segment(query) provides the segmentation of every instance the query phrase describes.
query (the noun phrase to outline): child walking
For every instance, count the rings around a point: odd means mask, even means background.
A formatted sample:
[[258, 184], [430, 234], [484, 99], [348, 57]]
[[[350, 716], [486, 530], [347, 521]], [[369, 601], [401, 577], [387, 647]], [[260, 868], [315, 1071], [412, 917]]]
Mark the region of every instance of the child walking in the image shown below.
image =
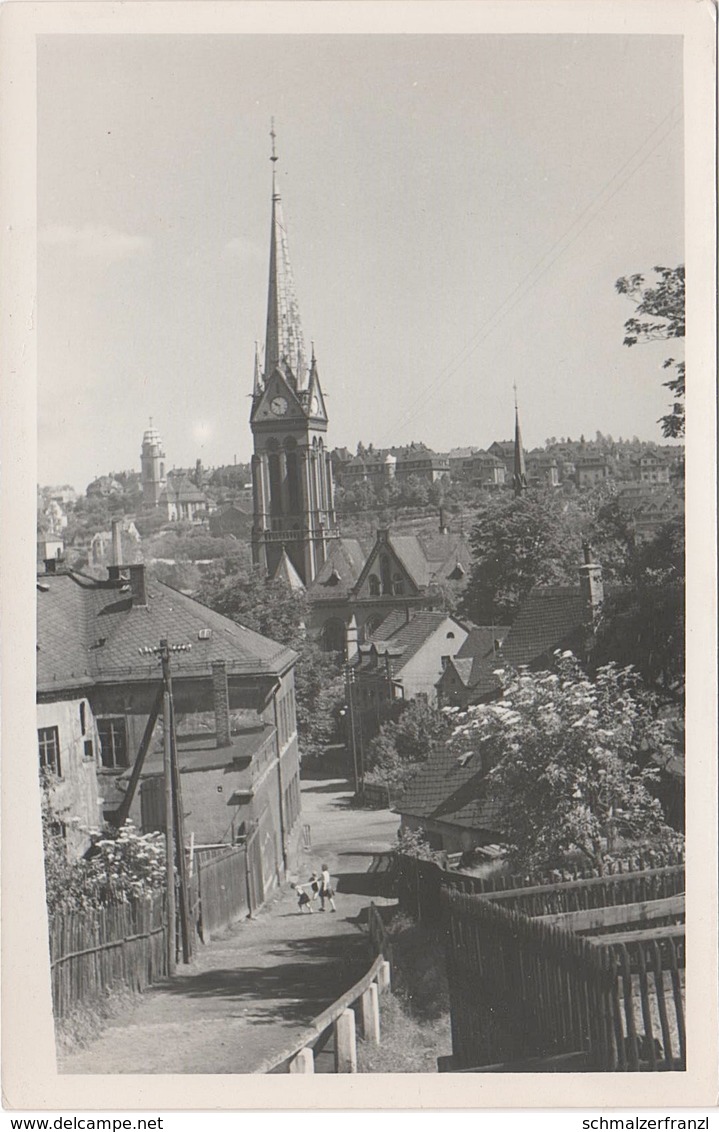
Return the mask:
[[325, 911], [325, 899], [329, 902], [331, 912], [336, 912], [336, 907], [334, 901], [334, 891], [332, 887], [330, 874], [327, 865], [323, 863], [322, 867], [320, 881], [320, 896], [321, 906], [320, 911]]
[[313, 910], [311, 906], [311, 902], [310, 897], [304, 886], [298, 885], [294, 885], [295, 890], [298, 895], [298, 905], [301, 914], [306, 910], [311, 914]]

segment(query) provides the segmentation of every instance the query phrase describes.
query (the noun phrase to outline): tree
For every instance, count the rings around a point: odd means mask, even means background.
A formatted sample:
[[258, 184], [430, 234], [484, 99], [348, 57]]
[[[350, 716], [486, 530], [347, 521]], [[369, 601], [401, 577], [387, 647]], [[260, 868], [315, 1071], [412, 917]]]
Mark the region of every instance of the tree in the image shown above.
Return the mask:
[[398, 718], [384, 723], [377, 735], [369, 744], [365, 756], [365, 765], [369, 772], [369, 780], [400, 788], [404, 787], [437, 746], [448, 737], [449, 727], [446, 716], [431, 705], [424, 696], [410, 700], [404, 705]]
[[594, 655], [596, 663], [611, 659], [623, 665], [632, 664], [648, 685], [670, 697], [681, 701], [683, 697], [685, 660], [685, 613], [684, 521], [681, 516], [665, 524], [653, 539], [637, 549], [629, 573], [626, 586], [606, 597], [597, 633]]
[[519, 606], [534, 585], [568, 583], [576, 581], [576, 568], [581, 559], [580, 517], [576, 510], [550, 492], [528, 491], [518, 496], [493, 497], [480, 509], [471, 537], [474, 559], [462, 604], [463, 613], [478, 624], [501, 624], [511, 621]]
[[220, 613], [245, 626], [295, 650], [299, 654], [295, 669], [295, 689], [298, 736], [302, 753], [313, 753], [331, 741], [336, 725], [336, 709], [343, 696], [340, 656], [325, 653], [305, 634], [304, 627], [309, 607], [305, 592], [294, 590], [283, 580], [267, 580], [257, 568], [249, 572], [238, 572], [219, 581], [215, 578], [207, 579], [199, 593], [199, 599]]
[[[685, 335], [685, 267], [681, 264], [674, 268], [657, 266], [652, 269], [658, 278], [649, 284], [643, 275], [636, 274], [620, 278], [615, 285], [618, 292], [630, 298], [637, 305], [636, 315], [625, 322], [625, 333], [624, 344], [629, 347], [641, 342], [657, 340], [683, 339]], [[685, 363], [670, 357], [664, 361], [664, 368], [673, 368], [676, 376], [664, 383], [675, 398], [671, 411], [660, 419], [663, 435], [667, 437], [678, 437], [685, 434]]]
[[656, 717], [652, 700], [642, 691], [637, 673], [611, 664], [600, 668], [591, 682], [570, 652], [558, 656], [555, 672], [502, 671], [503, 700], [475, 707], [459, 717], [451, 741], [459, 757], [480, 757], [487, 772], [488, 787], [501, 805], [501, 822], [513, 867], [529, 871], [562, 867], [578, 857], [599, 870], [621, 847], [676, 844], [679, 836], [666, 825], [659, 801], [649, 791], [659, 774], [649, 761], [641, 767], [637, 758], [641, 749], [661, 749], [665, 736], [664, 723]]

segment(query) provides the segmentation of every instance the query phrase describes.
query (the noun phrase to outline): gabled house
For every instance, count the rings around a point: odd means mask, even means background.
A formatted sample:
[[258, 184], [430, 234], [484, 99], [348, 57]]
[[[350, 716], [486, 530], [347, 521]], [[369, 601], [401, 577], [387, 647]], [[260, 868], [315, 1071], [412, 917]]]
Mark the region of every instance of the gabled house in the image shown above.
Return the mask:
[[394, 807], [401, 818], [401, 828], [411, 830], [423, 830], [432, 849], [453, 852], [464, 852], [483, 846], [495, 845], [502, 840], [501, 806], [489, 793], [486, 778], [488, 767], [484, 766], [480, 752], [460, 757], [446, 746], [436, 749], [408, 786]]
[[360, 644], [352, 662], [353, 704], [361, 716], [362, 735], [365, 741], [375, 735], [393, 702], [423, 696], [433, 705], [437, 702], [436, 682], [452, 656], [466, 641], [469, 631], [466, 625], [445, 612], [417, 610], [409, 614], [398, 611], [391, 612], [367, 642]]
[[243, 540], [249, 540], [253, 522], [252, 508], [238, 499], [218, 507], [209, 517], [209, 527], [211, 535], [218, 537], [230, 535]]
[[[242, 830], [259, 830], [264, 873], [280, 878], [298, 837], [299, 767], [294, 698], [294, 652], [224, 617], [166, 585], [146, 577], [144, 565], [110, 566], [108, 579], [99, 581], [50, 561], [38, 579], [37, 695], [40, 759], [57, 778], [82, 820], [112, 818], [125, 795], [128, 772], [133, 765], [161, 685], [161, 666], [152, 651], [162, 639], [185, 648], [172, 656], [172, 682], [180, 752], [191, 751], [193, 782], [184, 799], [186, 833], [199, 842], [231, 842]], [[139, 826], [152, 812], [137, 796], [129, 815]], [[151, 746], [144, 778], [152, 779], [158, 753]], [[84, 701], [86, 705], [82, 737], [77, 731]], [[221, 782], [216, 781], [218, 766], [224, 767]], [[80, 797], [85, 797], [83, 814], [79, 813]], [[150, 828], [158, 828], [156, 811]], [[180, 754], [183, 783], [186, 767]]]
[[169, 475], [166, 486], [159, 496], [158, 505], [166, 513], [168, 521], [196, 521], [207, 512], [208, 503], [207, 496], [185, 475]]
[[492, 678], [492, 673], [501, 663], [500, 659], [502, 644], [509, 630], [507, 626], [485, 626], [471, 628], [466, 639], [455, 655], [449, 658], [436, 685], [438, 703], [440, 707], [459, 707], [464, 709], [474, 701], [475, 689]]

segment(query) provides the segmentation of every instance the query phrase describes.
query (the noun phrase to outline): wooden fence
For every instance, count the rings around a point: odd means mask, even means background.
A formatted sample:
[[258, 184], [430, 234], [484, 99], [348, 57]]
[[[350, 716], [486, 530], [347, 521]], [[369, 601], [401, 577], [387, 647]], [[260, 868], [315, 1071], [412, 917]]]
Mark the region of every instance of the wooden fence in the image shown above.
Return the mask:
[[198, 858], [196, 873], [199, 929], [202, 940], [207, 943], [213, 934], [225, 928], [257, 907], [257, 903], [253, 899], [253, 887], [246, 849], [242, 847], [229, 847], [223, 852]]
[[[68, 912], [55, 915], [50, 922], [50, 962], [54, 1013], [56, 1020], [65, 1018], [77, 1007], [102, 998], [111, 990], [124, 989], [140, 992], [167, 975], [167, 926], [164, 893], [153, 898], [104, 907], [92, 912]], [[194, 873], [188, 884], [190, 919], [202, 941], [208, 942], [213, 934], [255, 910], [265, 901], [257, 839], [250, 838], [246, 846], [218, 847], [211, 853], [197, 853]]]
[[391, 990], [391, 945], [378, 909], [372, 903], [368, 910], [369, 940], [374, 959], [366, 975], [329, 1007], [315, 1018], [299, 1040], [263, 1071], [273, 1074], [296, 1073], [314, 1073], [317, 1067], [323, 1072], [346, 1073], [357, 1073], [357, 1019], [362, 1040], [377, 1045], [381, 1043], [380, 995]]
[[684, 865], [682, 852], [670, 852], [648, 856], [636, 856], [615, 862], [601, 875], [588, 871], [553, 873], [530, 878], [503, 874], [487, 879], [444, 868], [439, 863], [399, 854], [395, 857], [393, 873], [400, 906], [426, 925], [438, 925], [441, 921], [440, 892], [445, 888], [474, 895], [483, 895], [501, 902], [507, 907], [533, 915], [541, 915], [671, 896], [684, 890]]
[[76, 912], [55, 916], [50, 925], [50, 963], [54, 1014], [56, 1019], [65, 1018], [78, 1006], [106, 995], [108, 991], [121, 988], [141, 991], [167, 974], [166, 917], [164, 895], [157, 895], [150, 899], [107, 907], [91, 912]]
[[[441, 900], [448, 936], [447, 966], [450, 995], [454, 1070], [497, 1071], [580, 1069], [596, 1071], [679, 1070], [686, 1069], [686, 1043], [683, 1006], [684, 930], [683, 923], [581, 937], [576, 931], [592, 929], [602, 912], [598, 907], [534, 918], [487, 895], [480, 897], [443, 889]], [[608, 906], [602, 929], [643, 919], [636, 902]], [[682, 914], [680, 895], [645, 902], [645, 908], [655, 902], [668, 919]]]

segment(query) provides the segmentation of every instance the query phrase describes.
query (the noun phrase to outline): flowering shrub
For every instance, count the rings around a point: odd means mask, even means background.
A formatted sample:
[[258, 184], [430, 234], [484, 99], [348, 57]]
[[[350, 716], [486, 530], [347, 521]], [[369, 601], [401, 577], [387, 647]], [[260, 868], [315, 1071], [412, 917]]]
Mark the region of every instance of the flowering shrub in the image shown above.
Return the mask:
[[92, 847], [84, 859], [68, 860], [65, 845], [53, 807], [51, 786], [42, 781], [42, 814], [47, 905], [50, 915], [63, 911], [86, 910], [145, 897], [163, 889], [165, 882], [165, 847], [163, 834], [141, 834], [130, 822], [118, 830], [107, 825], [102, 831], [91, 831]]
[[661, 805], [648, 788], [658, 771], [651, 764], [642, 766], [639, 751], [662, 748], [665, 721], [657, 718], [653, 700], [643, 692], [635, 671], [611, 664], [599, 669], [591, 682], [571, 653], [556, 654], [556, 671], [499, 670], [503, 699], [450, 715], [455, 725], [449, 744], [461, 761], [475, 759], [488, 776], [489, 789], [502, 807], [501, 823], [513, 865], [521, 869], [554, 868], [577, 856], [599, 869], [619, 845], [646, 844], [660, 840], [665, 847], [682, 839], [665, 824]]

